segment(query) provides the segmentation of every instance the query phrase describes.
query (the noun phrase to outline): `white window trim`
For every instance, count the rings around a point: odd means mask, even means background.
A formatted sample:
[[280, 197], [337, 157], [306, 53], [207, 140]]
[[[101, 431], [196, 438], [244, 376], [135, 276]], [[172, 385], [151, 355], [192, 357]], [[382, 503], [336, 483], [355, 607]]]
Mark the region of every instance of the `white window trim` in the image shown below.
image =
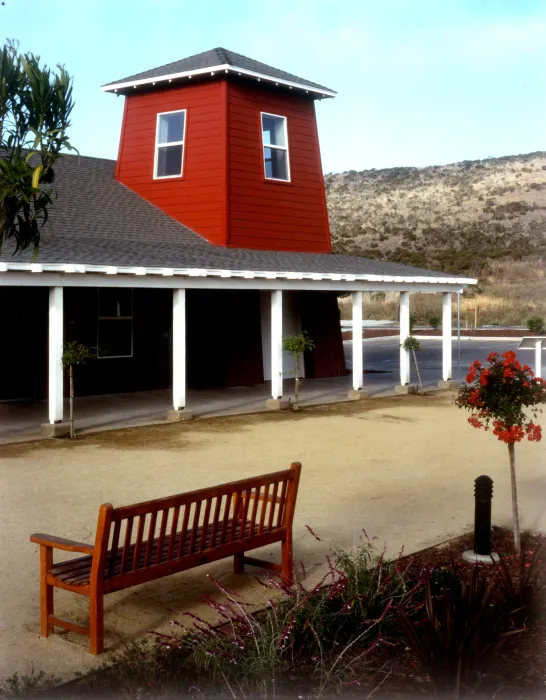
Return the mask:
[[[186, 133], [187, 123], [187, 108], [158, 113], [156, 119], [156, 131], [154, 153], [154, 161], [153, 178], [154, 180], [163, 179], [170, 179], [182, 177], [184, 170]], [[169, 114], [181, 113], [184, 112], [184, 129], [181, 141], [168, 142], [160, 144], [158, 143], [159, 131], [160, 117]], [[171, 175], [165, 175], [161, 176], [157, 174], [158, 162], [158, 153], [160, 148], [164, 148], [169, 146], [182, 146], [181, 170], [179, 174]]]
[[[133, 308], [134, 300], [134, 295], [132, 287], [131, 289], [131, 308], [132, 316], [99, 316], [100, 302], [100, 295], [101, 287], [98, 287], [97, 292], [97, 360], [122, 359], [132, 358], [134, 355], [134, 312]], [[100, 355], [100, 320], [131, 320], [131, 347], [130, 354], [112, 356], [114, 355]]]
[[[289, 148], [287, 122], [287, 116], [264, 112], [260, 112], [260, 123], [262, 139], [262, 154], [264, 178], [269, 181], [280, 182], [291, 182], [291, 174]], [[288, 179], [268, 177], [266, 173], [265, 148], [269, 148], [274, 149], [286, 151], [287, 169]], [[263, 136], [264, 129], [263, 128], [263, 116], [269, 116], [282, 119], [284, 124], [284, 133], [286, 146], [282, 146], [278, 145], [265, 143]]]

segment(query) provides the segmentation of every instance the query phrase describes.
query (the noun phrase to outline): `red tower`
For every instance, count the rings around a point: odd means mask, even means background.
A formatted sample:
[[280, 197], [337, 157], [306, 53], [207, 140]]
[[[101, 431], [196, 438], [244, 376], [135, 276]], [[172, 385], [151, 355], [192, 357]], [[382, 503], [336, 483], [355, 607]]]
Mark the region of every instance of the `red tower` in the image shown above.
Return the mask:
[[215, 245], [240, 248], [329, 253], [331, 248], [314, 100], [336, 95], [331, 90], [223, 49], [216, 49], [106, 85], [102, 89], [126, 96], [116, 173], [116, 178], [138, 194]]

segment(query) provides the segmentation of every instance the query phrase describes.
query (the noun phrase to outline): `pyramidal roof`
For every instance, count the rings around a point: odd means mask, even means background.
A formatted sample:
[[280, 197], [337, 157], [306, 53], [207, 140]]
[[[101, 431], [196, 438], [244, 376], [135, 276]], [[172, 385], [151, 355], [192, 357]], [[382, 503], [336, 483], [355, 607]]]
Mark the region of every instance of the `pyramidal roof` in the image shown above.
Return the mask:
[[336, 93], [330, 89], [242, 55], [222, 48], [216, 48], [201, 53], [103, 85], [101, 89], [105, 91], [125, 92], [143, 86], [169, 81], [213, 74], [220, 71], [265, 81], [304, 91], [318, 97], [334, 97]]

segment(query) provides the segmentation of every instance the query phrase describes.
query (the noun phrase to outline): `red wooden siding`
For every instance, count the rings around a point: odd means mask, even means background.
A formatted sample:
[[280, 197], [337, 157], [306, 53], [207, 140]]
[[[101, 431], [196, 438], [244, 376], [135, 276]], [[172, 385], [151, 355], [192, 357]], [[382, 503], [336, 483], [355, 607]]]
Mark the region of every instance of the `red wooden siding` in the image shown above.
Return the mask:
[[[212, 82], [129, 95], [126, 100], [116, 174], [118, 180], [169, 215], [215, 244], [231, 247], [308, 252], [331, 252], [330, 238], [314, 104], [312, 100], [250, 83], [216, 80]], [[157, 113], [186, 108], [186, 130], [183, 177], [154, 180], [153, 175]], [[291, 183], [269, 181], [264, 178], [260, 111], [269, 112], [287, 117]]]
[[336, 294], [331, 292], [301, 292], [300, 297], [301, 328], [306, 331], [315, 343], [315, 350], [305, 353], [305, 374], [307, 378], [322, 378], [346, 375], [346, 367], [340, 321], [340, 315]]
[[[225, 245], [226, 237], [225, 203], [226, 199], [225, 126], [225, 80], [205, 84], [189, 85], [127, 96], [116, 175], [118, 180], [173, 218], [187, 226], [215, 244]], [[157, 113], [186, 108], [186, 134], [183, 177], [154, 180], [153, 173]]]
[[[229, 82], [228, 89], [229, 177], [228, 245], [232, 247], [311, 252], [331, 252], [331, 247], [314, 104], [312, 100], [251, 84]], [[264, 178], [260, 114], [261, 110], [287, 117], [291, 183], [270, 182]]]

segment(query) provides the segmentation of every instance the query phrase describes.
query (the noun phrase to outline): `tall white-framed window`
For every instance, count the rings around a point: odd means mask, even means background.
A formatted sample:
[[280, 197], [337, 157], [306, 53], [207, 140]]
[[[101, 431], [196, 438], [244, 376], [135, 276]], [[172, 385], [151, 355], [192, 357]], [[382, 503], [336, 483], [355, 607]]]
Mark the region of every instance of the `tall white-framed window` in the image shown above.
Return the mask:
[[264, 175], [266, 179], [271, 180], [290, 182], [290, 172], [287, 127], [287, 117], [261, 112], [262, 143], [264, 166]]
[[98, 359], [133, 357], [133, 288], [98, 288], [98, 308], [97, 339]]
[[158, 113], [157, 117], [154, 166], [154, 179], [180, 177], [183, 172], [186, 119], [186, 109], [162, 113]]

